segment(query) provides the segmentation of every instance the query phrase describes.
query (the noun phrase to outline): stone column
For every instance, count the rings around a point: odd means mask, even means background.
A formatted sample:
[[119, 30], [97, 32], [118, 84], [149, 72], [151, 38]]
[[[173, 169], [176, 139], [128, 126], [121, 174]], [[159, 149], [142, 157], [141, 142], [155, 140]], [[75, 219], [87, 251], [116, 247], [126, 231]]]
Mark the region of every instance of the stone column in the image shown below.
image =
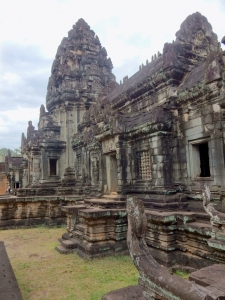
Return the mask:
[[132, 141], [128, 141], [126, 144], [127, 153], [126, 157], [127, 163], [126, 174], [127, 172], [127, 178], [126, 178], [128, 183], [131, 184], [133, 183], [133, 179], [134, 161], [132, 153], [133, 142]]
[[116, 149], [117, 167], [117, 178], [118, 182], [117, 191], [119, 193], [122, 191], [124, 183], [125, 178], [124, 177], [124, 172], [125, 174], [123, 167], [124, 169], [123, 162], [123, 143], [124, 142], [120, 141], [116, 143]]
[[41, 176], [40, 162], [40, 158], [41, 158], [39, 154], [33, 154], [33, 178], [32, 183], [36, 183], [40, 181], [39, 180]]
[[76, 153], [77, 160], [77, 164], [76, 171], [77, 169], [76, 175], [77, 173], [77, 179], [80, 180], [82, 179], [82, 177], [81, 162], [82, 150], [80, 149], [78, 149]]
[[92, 172], [91, 170], [92, 178], [92, 185], [96, 186], [97, 185], [99, 184], [100, 176], [100, 172], [99, 168], [100, 162], [99, 153], [95, 152], [93, 153], [91, 153], [91, 166]]
[[25, 159], [23, 159], [22, 164], [23, 171], [22, 178], [22, 188], [25, 188], [28, 184], [28, 161]]

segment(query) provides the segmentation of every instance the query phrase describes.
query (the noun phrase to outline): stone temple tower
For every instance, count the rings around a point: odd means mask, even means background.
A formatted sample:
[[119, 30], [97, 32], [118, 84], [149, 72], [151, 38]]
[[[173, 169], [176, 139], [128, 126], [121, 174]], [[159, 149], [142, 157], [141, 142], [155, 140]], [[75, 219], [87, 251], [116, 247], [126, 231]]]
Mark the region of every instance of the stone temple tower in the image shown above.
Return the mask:
[[101, 91], [116, 85], [115, 77], [112, 73], [113, 66], [110, 58], [107, 58], [106, 48], [102, 47], [98, 37], [90, 27], [83, 19], [79, 19], [78, 21], [68, 33], [68, 37], [64, 37], [57, 51], [55, 59], [53, 63], [47, 90], [46, 105], [48, 112], [46, 112], [45, 107], [41, 105], [38, 130], [35, 130], [30, 120], [27, 133], [27, 139], [23, 134], [22, 139], [22, 152], [28, 159], [28, 171], [25, 172], [24, 185], [50, 185], [58, 184], [64, 174], [66, 168], [70, 167], [74, 168], [76, 160], [72, 146], [72, 136], [77, 133], [77, 127], [82, 118], [84, 113], [97, 98]]

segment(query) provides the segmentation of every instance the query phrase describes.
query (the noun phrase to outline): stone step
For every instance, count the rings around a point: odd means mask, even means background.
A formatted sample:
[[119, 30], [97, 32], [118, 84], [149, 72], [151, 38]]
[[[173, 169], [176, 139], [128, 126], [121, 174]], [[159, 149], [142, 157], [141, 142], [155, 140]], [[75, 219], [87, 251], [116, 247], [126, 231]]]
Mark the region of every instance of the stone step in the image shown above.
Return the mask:
[[75, 230], [79, 231], [84, 232], [84, 228], [87, 226], [83, 225], [85, 224], [79, 223], [75, 225]]
[[86, 205], [84, 204], [81, 204], [77, 205], [69, 205], [63, 206], [62, 205], [61, 210], [71, 214], [75, 214], [81, 209], [85, 209], [86, 207]]
[[190, 274], [189, 280], [196, 283], [197, 284], [206, 288], [210, 293], [210, 295], [216, 293], [216, 297], [213, 299], [224, 299], [225, 291], [225, 267], [224, 265], [214, 264], [214, 265], [203, 268], [194, 272]]
[[68, 249], [61, 245], [59, 245], [55, 248], [59, 253], [64, 254], [68, 254], [72, 253], [76, 251], [76, 249]]
[[202, 222], [202, 221], [205, 222], [210, 223], [210, 217], [207, 213], [203, 212], [196, 212], [196, 220]]
[[165, 203], [154, 203], [144, 202], [145, 207], [148, 208], [160, 209], [164, 210], [173, 209], [183, 209], [187, 207], [188, 206], [188, 202], [184, 202], [180, 203], [181, 202]]
[[165, 203], [170, 203], [179, 202], [177, 203], [184, 202], [188, 202], [187, 196], [179, 194], [171, 195], [166, 195], [158, 194], [160, 195], [154, 194], [150, 195], [152, 194], [144, 195], [144, 194], [136, 197], [147, 203], [160, 203], [158, 202]]
[[73, 249], [77, 248], [78, 239], [77, 241], [77, 239], [70, 238], [72, 239], [65, 240], [61, 240], [60, 238], [60, 241], [61, 245], [67, 249]]
[[81, 240], [83, 237], [83, 232], [79, 231], [80, 230], [76, 230], [74, 231], [73, 232], [73, 237], [76, 239]]
[[65, 240], [66, 240], [70, 238], [70, 233], [68, 232], [66, 232], [62, 234], [62, 239]]
[[102, 208], [125, 208], [126, 204], [126, 202], [124, 201], [116, 201], [112, 199], [113, 200], [104, 199], [100, 198], [102, 199], [85, 199], [85, 204], [91, 207]]
[[212, 228], [212, 226], [210, 222], [206, 222], [199, 220], [201, 221], [197, 220], [193, 222], [189, 222], [187, 225], [190, 227], [197, 228], [205, 228], [209, 229], [207, 228]]
[[109, 200], [122, 201], [126, 201], [126, 195], [118, 195], [110, 194], [108, 195], [104, 195], [100, 198], [103, 199]]

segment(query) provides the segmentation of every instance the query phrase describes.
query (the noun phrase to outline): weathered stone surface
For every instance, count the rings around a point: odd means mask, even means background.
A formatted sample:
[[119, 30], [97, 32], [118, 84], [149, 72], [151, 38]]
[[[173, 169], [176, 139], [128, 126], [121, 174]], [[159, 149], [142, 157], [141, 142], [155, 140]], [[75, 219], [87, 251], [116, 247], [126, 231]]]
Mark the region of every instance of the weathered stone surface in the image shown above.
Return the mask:
[[[211, 192], [211, 204], [217, 204], [216, 210], [224, 214], [225, 188], [224, 180], [225, 176], [224, 154], [225, 136], [224, 110], [225, 106], [225, 55], [210, 24], [206, 18], [197, 12], [187, 17], [176, 34], [176, 40], [164, 45], [163, 52], [153, 56], [151, 61], [140, 67], [139, 71], [129, 78], [125, 76], [122, 84], [118, 85], [112, 72], [112, 64], [98, 38], [83, 19], [80, 19], [59, 46], [53, 65], [48, 87], [46, 102], [48, 111], [41, 105], [38, 130], [29, 121], [26, 137], [22, 134], [22, 151], [24, 158], [22, 165], [22, 188], [17, 191], [17, 197], [14, 204], [5, 198], [1, 220], [5, 225], [22, 224], [63, 218], [67, 215], [68, 231], [64, 237], [78, 240], [77, 249], [82, 256], [89, 257], [126, 250], [125, 240], [127, 227], [127, 222], [124, 210], [124, 196], [135, 194], [144, 201], [148, 223], [146, 240], [149, 250], [160, 263], [168, 266], [177, 265], [189, 265], [196, 268], [208, 266], [213, 263], [225, 263], [224, 248], [224, 232], [218, 232], [215, 240], [209, 216], [203, 211], [201, 194], [203, 184], [207, 183]], [[52, 196], [53, 217], [48, 216], [49, 203], [40, 199]], [[68, 207], [84, 200], [85, 208], [74, 210]], [[57, 208], [59, 201], [69, 208], [58, 212]], [[34, 213], [29, 213], [28, 198]]]
[[[35, 129], [30, 120], [27, 132], [27, 137], [22, 136], [22, 152], [29, 162], [29, 167], [23, 175], [27, 186], [39, 187], [48, 186], [70, 186], [75, 185], [75, 173], [74, 168], [78, 161], [72, 149], [72, 137], [77, 131], [77, 127], [82, 118], [84, 113], [96, 99], [103, 88], [113, 87], [116, 85], [115, 78], [111, 71], [113, 67], [110, 58], [107, 58], [107, 53], [104, 47], [102, 47], [98, 37], [90, 27], [83, 19], [79, 19], [78, 21], [69, 32], [67, 37], [63, 39], [57, 51], [55, 59], [52, 66], [52, 72], [49, 80], [46, 100], [47, 112], [42, 104], [41, 106], [39, 124], [38, 130]], [[76, 177], [80, 177], [78, 172]]]
[[[225, 213], [222, 213], [218, 211], [214, 208], [212, 203], [210, 203], [211, 199], [211, 193], [208, 186], [205, 183], [203, 189], [202, 195], [203, 193], [203, 206], [206, 212], [209, 214], [210, 218], [210, 223], [212, 224], [213, 228], [212, 237], [215, 238], [218, 231], [221, 231], [223, 226], [225, 225]], [[225, 240], [224, 241], [225, 243]]]
[[[205, 287], [208, 286], [212, 285], [222, 280], [224, 281], [225, 279], [225, 265], [221, 265], [215, 264], [214, 265], [204, 268], [190, 274], [189, 279], [189, 280], [194, 282]], [[223, 286], [224, 296], [225, 294], [225, 286]]]
[[[14, 196], [2, 198], [0, 198], [0, 229], [14, 227], [14, 228], [21, 227], [27, 227], [37, 225], [59, 225], [65, 223], [66, 219], [66, 213], [59, 209], [59, 205], [63, 200], [70, 204], [76, 205], [77, 203], [82, 202], [82, 199], [77, 197], [64, 197], [55, 195], [57, 196], [44, 196], [22, 197], [19, 198]], [[84, 208], [84, 206], [77, 205], [80, 207]]]
[[22, 294], [21, 292], [15, 276], [11, 265], [4, 245], [4, 242], [0, 241], [0, 273], [1, 277], [0, 284], [0, 298], [5, 300], [12, 299], [19, 300], [23, 300]]
[[[225, 290], [223, 285], [224, 281], [225, 268], [218, 265], [203, 269], [193, 273], [192, 272], [191, 279], [194, 283], [173, 275], [171, 275], [167, 269], [159, 264], [157, 262], [152, 256], [145, 242], [145, 237], [147, 230], [147, 218], [145, 214], [143, 202], [135, 197], [127, 196], [128, 229], [127, 238], [129, 251], [134, 264], [138, 270], [140, 275], [139, 279], [140, 293], [136, 298], [141, 297], [141, 299], [154, 299], [159, 300], [180, 299], [185, 300], [196, 299], [224, 299], [225, 295]], [[106, 295], [102, 298], [103, 300], [112, 299], [132, 299], [131, 289], [129, 286], [127, 289], [117, 290]], [[214, 280], [209, 280], [211, 275]]]
[[[67, 209], [67, 230], [70, 234], [66, 238], [66, 243], [64, 237], [61, 241], [61, 248], [55, 247], [59, 252], [63, 254], [62, 248], [69, 249], [71, 244], [73, 248], [80, 256], [87, 258], [91, 258], [100, 256], [111, 255], [118, 253], [123, 253], [127, 252], [126, 236], [127, 228], [127, 218], [125, 209], [113, 208], [103, 208], [108, 206], [108, 200], [102, 200], [101, 208], [95, 207], [83, 209], [80, 205], [74, 214], [74, 207], [69, 207], [65, 206], [61, 208], [65, 211]], [[121, 201], [115, 201], [113, 207], [120, 206]], [[68, 253], [65, 250], [64, 253]]]
[[142, 300], [146, 299], [143, 296], [143, 288], [138, 285], [136, 286], [130, 286], [108, 293], [102, 297], [102, 300], [129, 300], [133, 299], [138, 300]]

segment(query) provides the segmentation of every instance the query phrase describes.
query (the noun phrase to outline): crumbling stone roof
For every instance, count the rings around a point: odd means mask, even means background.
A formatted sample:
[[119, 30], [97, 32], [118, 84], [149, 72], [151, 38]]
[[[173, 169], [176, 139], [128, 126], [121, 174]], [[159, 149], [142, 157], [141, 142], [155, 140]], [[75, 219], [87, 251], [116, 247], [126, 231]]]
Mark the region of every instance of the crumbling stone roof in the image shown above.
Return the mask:
[[158, 123], [162, 122], [163, 123], [170, 120], [171, 115], [170, 112], [160, 107], [155, 107], [157, 108], [153, 109], [150, 111], [139, 112], [138, 114], [132, 115], [123, 115], [122, 119], [125, 126], [126, 130], [129, 130], [134, 128], [143, 124], [150, 123], [155, 124], [153, 123]]
[[204, 63], [199, 66], [196, 67], [189, 73], [187, 75], [184, 79], [183, 83], [181, 85], [179, 90], [180, 92], [190, 88], [194, 86], [198, 83], [205, 79], [205, 70], [206, 64]]
[[155, 60], [144, 66], [137, 72], [134, 75], [127, 79], [122, 84], [117, 86], [108, 96], [107, 98], [108, 102], [111, 102], [116, 98], [126, 92], [131, 88], [136, 86], [137, 84], [141, 82], [146, 78], [150, 76], [156, 72], [162, 67], [163, 61], [161, 56], [160, 56]]
[[[220, 48], [217, 38], [217, 35], [212, 31], [212, 27], [205, 16], [202, 15], [198, 12], [188, 16], [181, 25], [176, 34], [176, 40], [171, 43], [165, 43], [163, 50], [163, 54], [153, 61], [142, 68], [130, 78], [124, 80], [123, 84], [116, 87], [107, 97], [107, 102], [113, 103], [123, 96], [129, 98], [129, 91], [140, 86], [149, 80], [150, 85], [155, 85], [154, 76], [161, 75], [161, 80], [157, 80], [160, 85], [164, 79], [165, 83], [169, 78], [174, 79], [174, 84], [177, 86], [182, 84], [181, 89], [185, 89], [190, 87], [203, 80], [207, 66], [204, 64], [212, 52], [219, 52]], [[178, 70], [176, 76], [173, 71], [169, 74], [168, 70], [173, 68]], [[150, 84], [150, 77], [153, 78]], [[148, 86], [148, 90], [152, 87]], [[212, 77], [210, 73], [209, 77]]]

